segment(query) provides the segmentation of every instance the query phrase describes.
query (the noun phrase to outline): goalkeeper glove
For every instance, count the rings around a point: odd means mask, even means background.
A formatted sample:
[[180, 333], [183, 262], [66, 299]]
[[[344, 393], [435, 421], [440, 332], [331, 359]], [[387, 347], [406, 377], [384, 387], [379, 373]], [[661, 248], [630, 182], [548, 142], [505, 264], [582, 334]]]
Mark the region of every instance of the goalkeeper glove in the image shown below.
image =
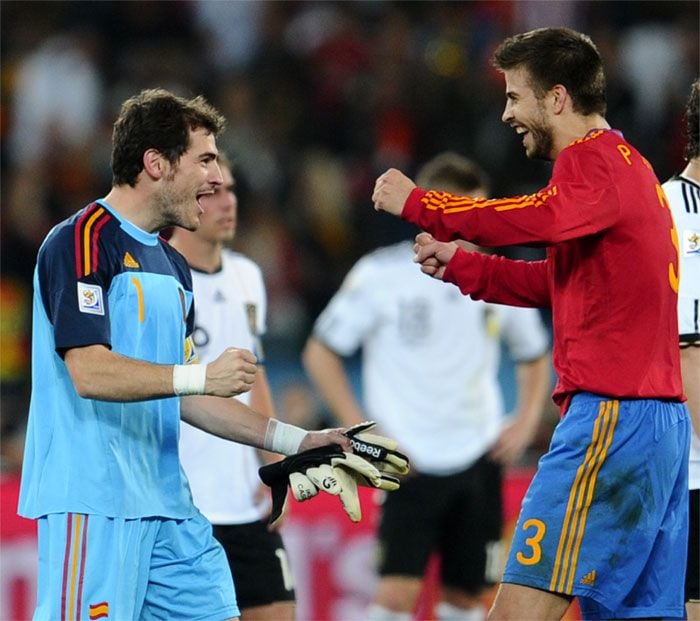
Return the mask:
[[355, 454], [343, 452], [339, 445], [335, 444], [307, 450], [274, 463], [263, 466], [259, 469], [259, 474], [263, 482], [271, 488], [273, 505], [270, 517], [270, 524], [274, 524], [282, 514], [289, 487], [296, 500], [303, 501], [313, 497], [321, 490], [338, 496], [345, 511], [353, 522], [358, 522], [361, 518], [361, 510], [357, 488], [358, 484], [392, 491], [400, 486], [398, 479], [382, 473], [371, 463]]
[[408, 457], [397, 450], [398, 443], [393, 439], [367, 432], [376, 426], [376, 422], [368, 421], [352, 426], [346, 430], [345, 435], [350, 438], [354, 453], [368, 460], [384, 475], [404, 475], [408, 473], [410, 468]]

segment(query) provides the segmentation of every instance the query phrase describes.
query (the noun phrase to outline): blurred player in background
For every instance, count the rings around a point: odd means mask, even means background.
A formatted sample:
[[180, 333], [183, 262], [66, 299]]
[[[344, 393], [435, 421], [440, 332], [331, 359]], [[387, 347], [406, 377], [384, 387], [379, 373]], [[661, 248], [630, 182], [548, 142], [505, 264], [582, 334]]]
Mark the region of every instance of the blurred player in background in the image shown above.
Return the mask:
[[[302, 355], [307, 373], [332, 411], [345, 426], [370, 418], [377, 421], [383, 430], [397, 439], [412, 461], [415, 474], [404, 481], [401, 488], [385, 498], [379, 532], [379, 586], [366, 620], [378, 621], [411, 620], [431, 553], [440, 553], [443, 590], [436, 610], [439, 620], [482, 620], [486, 614], [480, 596], [485, 585], [498, 581], [503, 561], [498, 553], [501, 534], [501, 465], [516, 462], [535, 435], [549, 388], [548, 336], [536, 310], [493, 305], [471, 300], [443, 283], [427, 280], [413, 261], [413, 242], [407, 241], [371, 252], [357, 263], [317, 321]], [[478, 165], [454, 153], [445, 153], [428, 162], [419, 174], [422, 185], [478, 196], [488, 195], [488, 182]], [[505, 420], [503, 399], [498, 381], [501, 337], [507, 344], [516, 363], [518, 396], [515, 413]], [[353, 393], [342, 358], [361, 348], [365, 412]]]
[[[294, 591], [285, 549], [279, 532], [268, 529], [266, 518], [270, 510], [269, 494], [257, 475], [262, 457], [256, 449], [215, 437], [183, 422], [181, 427], [180, 456], [191, 487], [195, 504], [214, 525], [214, 536], [224, 547], [234, 576], [237, 599], [243, 618], [249, 620], [290, 621], [294, 618]], [[265, 328], [267, 298], [261, 271], [252, 260], [227, 248], [236, 233], [237, 217], [237, 200], [230, 162], [220, 153], [219, 162], [223, 183], [200, 200], [203, 210], [200, 226], [194, 232], [176, 227], [170, 240], [171, 245], [185, 256], [192, 271], [194, 297], [197, 301], [193, 339], [201, 362], [211, 362], [229, 343], [253, 351], [257, 358], [257, 373], [250, 391], [235, 397], [259, 412], [274, 418], [274, 406], [265, 370], [263, 353], [260, 340]]]
[[216, 137], [225, 119], [200, 96], [188, 101], [162, 89], [146, 90], [124, 102], [113, 130], [112, 167], [113, 185], [109, 193], [52, 229], [39, 251], [35, 273], [32, 346], [32, 393], [18, 513], [38, 520], [39, 571], [36, 619], [225, 619], [239, 616], [231, 574], [223, 549], [213, 537], [211, 525], [195, 507], [178, 457], [179, 419], [226, 438], [285, 454], [333, 443], [351, 449], [341, 431], [308, 432], [258, 413], [231, 397], [250, 390], [258, 371], [253, 353], [229, 346], [209, 364], [198, 364], [192, 341], [194, 314], [190, 270], [185, 260], [158, 235], [163, 228], [174, 225], [190, 229], [199, 227], [202, 197], [213, 193], [223, 182], [217, 161]]
[[[566, 28], [544, 28], [507, 38], [494, 53], [494, 64], [505, 76], [506, 104], [502, 120], [516, 130], [529, 157], [555, 161], [550, 184], [532, 195], [486, 200], [421, 189], [399, 171], [391, 169], [378, 178], [373, 196], [375, 208], [398, 215], [428, 231], [416, 237], [416, 259], [425, 273], [454, 284], [477, 300], [553, 309], [553, 362], [558, 379], [553, 396], [563, 415], [525, 497], [502, 582], [489, 615], [492, 620], [560, 619], [575, 595], [586, 619], [683, 617], [688, 527], [688, 455], [690, 420], [683, 400], [677, 330], [678, 242], [668, 204], [650, 164], [606, 120], [605, 77], [599, 52], [588, 36]], [[458, 237], [483, 245], [546, 245], [546, 260], [525, 262], [465, 251], [450, 240]]]
[[686, 147], [687, 164], [683, 171], [663, 185], [675, 222], [679, 240], [680, 260], [680, 278], [678, 311], [681, 364], [684, 390], [693, 425], [691, 440], [689, 469], [690, 515], [688, 562], [686, 577], [686, 606], [688, 618], [694, 621], [700, 620], [700, 438], [698, 434], [700, 427], [700, 135], [699, 127], [700, 99], [700, 79], [693, 82], [686, 112], [688, 141]]

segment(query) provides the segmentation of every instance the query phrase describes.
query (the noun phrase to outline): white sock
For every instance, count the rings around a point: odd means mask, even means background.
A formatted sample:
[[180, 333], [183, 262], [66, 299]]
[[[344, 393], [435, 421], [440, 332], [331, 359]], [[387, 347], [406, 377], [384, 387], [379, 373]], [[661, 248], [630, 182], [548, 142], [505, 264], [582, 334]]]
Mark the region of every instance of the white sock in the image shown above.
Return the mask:
[[484, 606], [480, 605], [467, 609], [458, 607], [444, 601], [439, 603], [436, 607], [437, 618], [441, 621], [484, 621], [486, 617], [486, 610]]
[[412, 613], [393, 611], [376, 604], [371, 604], [366, 613], [366, 617], [367, 621], [412, 621]]

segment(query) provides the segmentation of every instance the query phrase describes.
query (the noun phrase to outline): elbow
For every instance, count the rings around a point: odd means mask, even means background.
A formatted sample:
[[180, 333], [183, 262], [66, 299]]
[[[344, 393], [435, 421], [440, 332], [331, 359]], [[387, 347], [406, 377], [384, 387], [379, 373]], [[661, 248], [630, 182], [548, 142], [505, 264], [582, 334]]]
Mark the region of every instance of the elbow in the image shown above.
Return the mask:
[[531, 360], [529, 365], [540, 377], [549, 379], [551, 352], [552, 351], [548, 350], [540, 356]]
[[90, 386], [85, 384], [79, 384], [74, 381], [73, 383], [76, 391], [79, 396], [84, 399], [98, 399], [97, 393], [93, 390], [91, 390]]
[[81, 398], [88, 399], [98, 399], [93, 380], [91, 382], [90, 374], [81, 370], [69, 369], [69, 373], [74, 387], [77, 393]]
[[77, 393], [81, 398], [90, 399], [95, 399], [99, 398], [96, 382], [95, 375], [98, 365], [91, 363], [91, 359], [86, 359], [83, 352], [78, 349], [71, 349], [66, 352], [64, 359], [69, 376]]

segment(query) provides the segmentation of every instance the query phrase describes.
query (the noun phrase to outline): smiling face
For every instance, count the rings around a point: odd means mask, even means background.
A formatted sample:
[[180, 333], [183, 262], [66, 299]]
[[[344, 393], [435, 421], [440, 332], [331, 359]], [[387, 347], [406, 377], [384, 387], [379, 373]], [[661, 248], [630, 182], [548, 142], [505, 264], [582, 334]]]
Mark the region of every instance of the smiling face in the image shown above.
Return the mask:
[[213, 194], [223, 181], [219, 167], [216, 160], [218, 152], [216, 146], [215, 136], [203, 129], [190, 130], [190, 140], [189, 147], [182, 155], [177, 163], [172, 165], [165, 160], [164, 164], [166, 168], [161, 185], [155, 195], [154, 200], [165, 226], [177, 225], [188, 230], [196, 230], [200, 224], [200, 217], [204, 210], [200, 204], [204, 197]]
[[235, 183], [230, 168], [221, 162], [220, 167], [223, 183], [215, 188], [214, 192], [201, 198], [200, 203], [204, 211], [200, 218], [201, 223], [195, 234], [209, 242], [216, 244], [231, 241], [235, 235], [237, 219], [237, 198], [235, 192]]
[[522, 143], [529, 158], [549, 160], [553, 159], [554, 131], [548, 117], [544, 99], [538, 99], [530, 83], [528, 70], [522, 67], [504, 71], [506, 86], [506, 106], [501, 120], [515, 129], [517, 133], [523, 137]]

